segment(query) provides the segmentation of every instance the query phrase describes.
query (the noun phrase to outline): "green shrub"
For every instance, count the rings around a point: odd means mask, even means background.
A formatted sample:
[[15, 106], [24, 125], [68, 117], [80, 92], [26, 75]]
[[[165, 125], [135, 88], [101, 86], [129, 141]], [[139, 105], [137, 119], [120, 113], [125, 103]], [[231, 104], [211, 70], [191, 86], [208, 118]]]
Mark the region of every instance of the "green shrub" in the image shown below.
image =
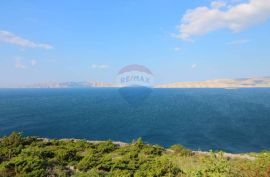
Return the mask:
[[173, 145], [169, 148], [174, 151], [174, 153], [178, 154], [182, 156], [188, 156], [192, 155], [192, 151], [191, 150], [184, 147], [185, 146], [180, 145], [176, 144], [178, 145]]
[[97, 151], [95, 152], [102, 153], [109, 153], [113, 151], [117, 148], [117, 145], [113, 144], [113, 142], [111, 141], [105, 141], [107, 142], [102, 142], [98, 144], [95, 150]]
[[210, 152], [210, 155], [203, 158], [203, 162], [205, 165], [203, 169], [196, 171], [193, 172], [193, 175], [197, 177], [231, 177], [235, 176], [235, 174], [233, 175], [230, 164], [229, 163], [227, 159], [223, 157], [223, 152], [217, 153]]
[[79, 170], [86, 171], [92, 168], [97, 166], [99, 163], [99, 159], [100, 157], [96, 154], [95, 154], [91, 151], [78, 163], [77, 167]]
[[73, 175], [73, 177], [105, 177], [105, 174], [102, 172], [97, 171], [99, 170], [93, 169], [87, 172], [79, 172]]
[[4, 163], [2, 166], [2, 173], [10, 174], [14, 175], [13, 174], [24, 176], [31, 176], [35, 177], [40, 176], [45, 176], [46, 174], [46, 162], [36, 157], [29, 157], [19, 156], [13, 158], [8, 162]]
[[0, 142], [0, 162], [11, 159], [13, 157], [14, 157], [20, 153], [24, 146], [25, 141], [23, 139], [21, 134], [16, 132], [14, 132], [10, 135], [2, 138]]
[[140, 138], [132, 143], [125, 146], [117, 146], [111, 141], [94, 144], [88, 142], [84, 140], [45, 140], [32, 137], [24, 137], [19, 133], [13, 133], [0, 139], [0, 177], [35, 177], [52, 176], [67, 177], [71, 176], [82, 177], [119, 177], [162, 177], [160, 176], [174, 177], [242, 177], [246, 176], [251, 177], [263, 177], [270, 176], [270, 152], [254, 153], [249, 155], [255, 157], [255, 160], [241, 159], [232, 159], [224, 158], [222, 153], [198, 154], [193, 155], [191, 150], [187, 149], [180, 145], [175, 145], [170, 148], [173, 153], [167, 153], [166, 149], [156, 145], [145, 144]]
[[140, 166], [139, 170], [135, 172], [134, 176], [137, 177], [148, 177], [152, 176], [156, 177], [171, 176], [175, 176], [183, 172], [180, 169], [171, 163], [169, 159], [165, 158], [156, 158], [155, 160], [145, 163]]

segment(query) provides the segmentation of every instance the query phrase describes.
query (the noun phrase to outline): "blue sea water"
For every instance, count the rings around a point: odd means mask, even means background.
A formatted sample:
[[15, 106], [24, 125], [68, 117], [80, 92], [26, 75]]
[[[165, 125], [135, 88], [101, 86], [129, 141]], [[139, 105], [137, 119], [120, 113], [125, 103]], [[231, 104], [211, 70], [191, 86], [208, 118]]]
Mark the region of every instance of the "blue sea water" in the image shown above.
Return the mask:
[[[182, 144], [187, 147], [196, 150], [222, 150], [230, 152], [243, 152], [258, 151], [270, 149], [270, 89], [237, 89], [233, 90], [219, 89], [154, 89], [136, 105], [131, 104], [121, 94], [118, 89], [106, 88], [101, 88], [97, 89], [0, 89], [0, 135], [6, 135], [15, 130], [23, 132], [26, 135], [33, 135], [42, 137], [57, 138], [81, 138], [93, 140], [103, 140], [110, 139], [116, 141], [130, 142], [134, 139], [141, 137], [148, 143], [159, 144], [167, 147], [173, 144]], [[138, 91], [134, 96], [139, 99]]]

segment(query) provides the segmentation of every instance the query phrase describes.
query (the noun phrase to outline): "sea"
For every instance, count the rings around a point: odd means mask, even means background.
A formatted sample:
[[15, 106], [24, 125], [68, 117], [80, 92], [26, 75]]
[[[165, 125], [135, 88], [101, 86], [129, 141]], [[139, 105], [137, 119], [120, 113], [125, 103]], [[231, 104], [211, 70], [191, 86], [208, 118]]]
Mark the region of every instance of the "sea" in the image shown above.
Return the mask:
[[127, 142], [128, 143], [141, 137], [146, 143], [157, 144], [166, 147], [176, 144], [181, 144], [190, 149], [207, 151], [212, 150], [220, 150], [233, 153], [252, 152], [257, 152], [266, 150], [270, 150], [270, 88], [226, 89], [161, 89], [155, 88], [144, 92], [131, 90], [124, 92], [116, 88], [76, 88], [68, 89], [0, 89], [0, 136], [4, 136], [9, 134], [14, 131], [22, 132], [26, 136], [30, 135], [35, 136], [51, 138], [73, 138], [93, 140], [107, 140]]

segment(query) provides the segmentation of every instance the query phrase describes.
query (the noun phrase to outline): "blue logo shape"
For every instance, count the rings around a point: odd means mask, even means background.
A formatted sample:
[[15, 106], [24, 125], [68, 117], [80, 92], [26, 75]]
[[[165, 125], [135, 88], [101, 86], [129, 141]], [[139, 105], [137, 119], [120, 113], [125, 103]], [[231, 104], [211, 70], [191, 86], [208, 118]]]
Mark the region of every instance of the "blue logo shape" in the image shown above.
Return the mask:
[[145, 66], [139, 65], [133, 64], [135, 65], [130, 65], [126, 66], [120, 70], [117, 77], [117, 81], [120, 87], [119, 90], [120, 95], [131, 105], [136, 107], [142, 104], [152, 92], [153, 80], [153, 75], [151, 71], [147, 68]]

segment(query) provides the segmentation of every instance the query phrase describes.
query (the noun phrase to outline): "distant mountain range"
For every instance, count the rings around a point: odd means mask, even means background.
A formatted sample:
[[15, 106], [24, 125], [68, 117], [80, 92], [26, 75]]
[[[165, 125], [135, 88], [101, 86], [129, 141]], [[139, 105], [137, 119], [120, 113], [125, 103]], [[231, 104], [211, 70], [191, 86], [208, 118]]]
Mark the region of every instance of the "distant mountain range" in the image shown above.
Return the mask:
[[250, 78], [230, 79], [223, 79], [211, 80], [196, 82], [178, 82], [174, 83], [157, 85], [156, 87], [161, 88], [246, 88], [265, 87], [270, 87], [270, 77], [255, 77], [254, 78]]
[[100, 87], [117, 87], [117, 85], [112, 83], [104, 82], [47, 82], [43, 83], [39, 83], [33, 84], [28, 85], [16, 86], [16, 88], [83, 88]]
[[[195, 82], [180, 82], [165, 84], [156, 85], [155, 88], [245, 88], [266, 87], [270, 87], [270, 77], [254, 77], [252, 78], [228, 79], [223, 79], [211, 80]], [[115, 83], [103, 82], [49, 82], [45, 83], [40, 83], [28, 85], [19, 86], [13, 87], [16, 88], [83, 88], [104, 87], [119, 87], [119, 85]]]

